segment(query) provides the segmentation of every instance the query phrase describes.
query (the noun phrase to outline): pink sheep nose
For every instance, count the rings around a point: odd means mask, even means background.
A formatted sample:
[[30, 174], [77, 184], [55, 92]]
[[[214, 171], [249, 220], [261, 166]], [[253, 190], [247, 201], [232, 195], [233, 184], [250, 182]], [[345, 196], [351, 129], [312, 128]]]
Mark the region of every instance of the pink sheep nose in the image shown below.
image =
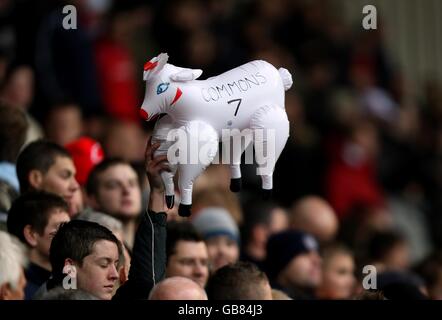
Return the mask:
[[140, 109], [139, 112], [140, 117], [144, 120], [147, 121], [148, 119], [148, 114], [144, 109]]

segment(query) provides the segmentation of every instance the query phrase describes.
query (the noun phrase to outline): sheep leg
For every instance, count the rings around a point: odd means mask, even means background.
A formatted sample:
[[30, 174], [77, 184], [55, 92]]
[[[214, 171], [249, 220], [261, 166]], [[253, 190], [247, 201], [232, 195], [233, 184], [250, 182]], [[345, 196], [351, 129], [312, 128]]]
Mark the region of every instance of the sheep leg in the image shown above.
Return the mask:
[[[160, 144], [159, 148], [155, 151], [154, 156], [155, 157], [162, 155], [166, 155], [170, 147], [174, 141], [169, 139], [168, 141], [168, 135], [171, 130], [174, 129], [174, 124], [170, 116], [166, 115], [157, 121], [155, 125], [154, 130], [152, 137], [152, 143], [155, 143], [159, 142]], [[177, 165], [169, 162], [169, 167], [171, 171], [162, 171], [160, 174], [165, 190], [165, 199], [168, 210], [169, 209], [173, 208], [174, 204], [175, 188], [173, 179], [176, 173], [177, 169]]]
[[179, 175], [179, 187], [181, 200], [178, 212], [180, 216], [187, 217], [191, 215], [192, 195], [194, 181], [206, 168], [214, 159], [217, 153], [218, 147], [218, 135], [212, 126], [200, 121], [191, 121], [183, 127], [185, 135], [181, 137], [179, 145], [179, 152], [185, 151], [187, 156], [181, 154], [178, 165]]
[[249, 146], [253, 139], [253, 135], [251, 130], [244, 130], [241, 132], [237, 129], [232, 129], [234, 130], [229, 130], [227, 135], [222, 138], [222, 146], [223, 150], [222, 155], [222, 163], [229, 163], [231, 177], [230, 186], [230, 190], [233, 192], [239, 192], [241, 189], [241, 171], [240, 166], [242, 154], [243, 154], [245, 149]]
[[263, 193], [265, 198], [270, 198], [273, 185], [273, 172], [277, 161], [284, 147], [289, 136], [289, 122], [285, 110], [274, 103], [260, 108], [253, 114], [250, 127], [253, 131], [254, 137], [255, 159], [258, 165], [257, 174], [261, 176]]

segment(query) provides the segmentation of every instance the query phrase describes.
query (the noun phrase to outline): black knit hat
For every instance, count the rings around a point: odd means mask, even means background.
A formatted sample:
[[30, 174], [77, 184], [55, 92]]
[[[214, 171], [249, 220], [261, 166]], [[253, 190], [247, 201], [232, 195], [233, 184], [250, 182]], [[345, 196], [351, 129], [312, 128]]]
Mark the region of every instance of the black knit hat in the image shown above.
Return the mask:
[[278, 275], [289, 263], [293, 258], [301, 254], [313, 251], [318, 251], [318, 245], [316, 239], [309, 234], [301, 231], [293, 230], [290, 230], [272, 235], [267, 242], [267, 257], [265, 263], [266, 272], [270, 280], [275, 280]]

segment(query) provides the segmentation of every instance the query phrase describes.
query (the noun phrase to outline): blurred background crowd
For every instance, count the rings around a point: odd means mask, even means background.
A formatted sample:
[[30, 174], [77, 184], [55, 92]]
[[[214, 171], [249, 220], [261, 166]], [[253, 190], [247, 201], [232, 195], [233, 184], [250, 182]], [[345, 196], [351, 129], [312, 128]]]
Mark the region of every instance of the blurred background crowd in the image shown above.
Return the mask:
[[[283, 289], [291, 282], [297, 288], [288, 293], [292, 298], [313, 297], [337, 299], [349, 299], [362, 292], [363, 266], [373, 265], [386, 276], [377, 282], [395, 281], [413, 285], [430, 298], [442, 300], [442, 85], [432, 78], [417, 84], [411, 82], [385, 47], [384, 29], [388, 22], [379, 11], [377, 30], [370, 30], [345, 22], [335, 1], [271, 0], [178, 0], [162, 1], [122, 0], [0, 0], [0, 100], [3, 105], [22, 110], [26, 115], [28, 124], [24, 146], [43, 138], [67, 149], [75, 164], [79, 186], [69, 200], [69, 218], [74, 218], [92, 206], [86, 188], [89, 170], [103, 158], [118, 158], [132, 166], [138, 175], [141, 207], [146, 208], [149, 191], [144, 172], [144, 149], [154, 125], [141, 122], [138, 115], [144, 92], [142, 77], [143, 64], [161, 52], [168, 52], [172, 64], [204, 70], [203, 78], [213, 76], [254, 59], [264, 59], [276, 66], [288, 68], [294, 74], [294, 86], [286, 95], [286, 109], [291, 125], [290, 137], [275, 169], [272, 202], [263, 202], [260, 197], [260, 180], [253, 165], [243, 165], [243, 190], [237, 195], [229, 191], [229, 168], [224, 165], [213, 165], [195, 182], [192, 223], [206, 241], [210, 267], [216, 269], [238, 260], [251, 261], [264, 270], [275, 288]], [[3, 218], [5, 222], [11, 203], [18, 195], [18, 186], [6, 178], [7, 173], [0, 168]], [[63, 14], [61, 8], [67, 4], [75, 5], [78, 15], [77, 30], [65, 30], [62, 26]], [[204, 237], [217, 222], [230, 237], [229, 243], [221, 244]], [[289, 261], [299, 255], [308, 255], [304, 275], [297, 263], [289, 266]], [[315, 238], [310, 245], [300, 238], [286, 230], [299, 230]], [[180, 221], [175, 208], [167, 214], [169, 220]], [[196, 276], [204, 287], [209, 273]], [[131, 247], [131, 237], [122, 236]], [[301, 294], [298, 287], [310, 289]], [[222, 244], [231, 251], [223, 253]], [[226, 211], [231, 220], [223, 216]]]

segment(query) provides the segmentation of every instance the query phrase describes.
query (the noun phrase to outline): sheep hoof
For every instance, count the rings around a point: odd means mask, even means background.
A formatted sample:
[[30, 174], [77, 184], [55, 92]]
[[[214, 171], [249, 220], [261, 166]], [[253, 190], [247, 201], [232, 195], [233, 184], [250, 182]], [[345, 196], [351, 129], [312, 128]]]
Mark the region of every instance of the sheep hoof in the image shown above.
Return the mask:
[[262, 196], [264, 200], [268, 200], [271, 199], [272, 195], [272, 189], [262, 189]]
[[230, 179], [230, 190], [233, 192], [239, 192], [241, 189], [241, 178]]
[[166, 204], [168, 209], [172, 209], [174, 206], [174, 195], [167, 195], [165, 196]]
[[178, 212], [179, 216], [184, 217], [190, 217], [191, 213], [191, 205], [180, 204]]

